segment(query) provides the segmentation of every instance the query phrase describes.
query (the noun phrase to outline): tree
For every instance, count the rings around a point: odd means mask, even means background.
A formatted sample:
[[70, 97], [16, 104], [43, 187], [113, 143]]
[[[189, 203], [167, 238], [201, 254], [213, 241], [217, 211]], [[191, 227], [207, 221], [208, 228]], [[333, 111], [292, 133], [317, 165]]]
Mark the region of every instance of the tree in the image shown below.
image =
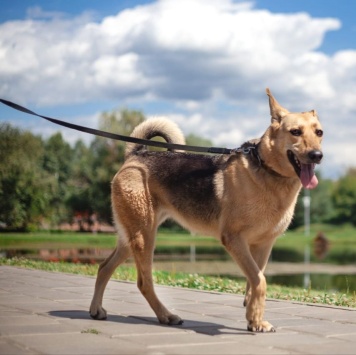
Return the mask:
[[211, 147], [213, 144], [211, 140], [200, 137], [194, 134], [188, 134], [190, 135], [186, 136], [186, 143], [187, 145], [198, 146], [207, 147]]
[[69, 220], [71, 220], [75, 213], [85, 211], [89, 213], [93, 212], [92, 208], [93, 204], [90, 190], [93, 182], [93, 171], [92, 167], [93, 163], [93, 156], [91, 150], [80, 140], [78, 140], [72, 150], [72, 161], [71, 174], [68, 181], [67, 186], [69, 196], [66, 200], [66, 206], [68, 210]]
[[[96, 137], [90, 147], [93, 155], [92, 166], [92, 183], [90, 188], [91, 206], [88, 206], [97, 212], [100, 218], [110, 223], [112, 222], [111, 205], [110, 197], [111, 193], [111, 187], [110, 182], [123, 163], [124, 157], [125, 143], [101, 137]], [[130, 135], [135, 127], [144, 121], [144, 115], [139, 111], [123, 109], [119, 111], [106, 112], [101, 115], [99, 119], [99, 129], [124, 135]]]
[[[316, 189], [310, 190], [311, 203], [310, 208], [310, 219], [311, 223], [319, 223], [328, 221], [334, 213], [334, 209], [331, 197], [334, 184], [331, 180], [323, 179], [321, 174], [317, 173], [318, 177], [319, 183]], [[294, 216], [290, 229], [296, 228], [304, 224], [304, 205], [303, 203], [304, 191], [302, 190], [298, 198]]]
[[[0, 129], [0, 225], [13, 229], [32, 229], [49, 222], [52, 226], [56, 226], [62, 222], [71, 221], [75, 213], [79, 212], [88, 215], [95, 213], [101, 220], [112, 223], [110, 195], [111, 191], [110, 182], [123, 163], [124, 157], [125, 143], [100, 137], [96, 137], [89, 147], [80, 140], [72, 147], [65, 141], [61, 133], [57, 133], [45, 140], [28, 132], [22, 131], [7, 124], [1, 124]], [[124, 110], [103, 113], [99, 120], [100, 129], [125, 135], [130, 135], [134, 128], [144, 121], [145, 117], [140, 111]], [[211, 146], [212, 142], [190, 134], [187, 138], [187, 144], [192, 145]]]
[[332, 197], [335, 207], [336, 215], [333, 222], [344, 223], [351, 223], [356, 226], [356, 168], [350, 168], [344, 176], [339, 179], [333, 192]]
[[50, 192], [53, 187], [53, 182], [50, 177], [42, 168], [43, 163], [44, 145], [42, 139], [33, 135], [29, 132], [23, 132], [16, 128], [11, 127], [9, 124], [0, 124], [0, 222], [4, 223], [8, 228], [15, 229], [26, 229], [38, 226], [43, 218], [48, 215], [48, 210], [50, 203]]
[[65, 203], [69, 196], [68, 182], [72, 173], [72, 156], [73, 154], [72, 149], [68, 143], [64, 140], [61, 133], [56, 133], [47, 140], [44, 145], [43, 168], [53, 180], [52, 184], [53, 188], [50, 192], [51, 201], [50, 208], [51, 223], [55, 225], [68, 219], [68, 216]]

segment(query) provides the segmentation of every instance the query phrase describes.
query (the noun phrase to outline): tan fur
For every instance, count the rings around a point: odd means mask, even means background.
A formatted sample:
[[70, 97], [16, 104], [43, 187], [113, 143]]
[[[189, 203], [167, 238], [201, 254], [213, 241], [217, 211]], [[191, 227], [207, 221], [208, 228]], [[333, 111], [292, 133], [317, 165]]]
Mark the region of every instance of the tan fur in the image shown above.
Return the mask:
[[[112, 206], [115, 223], [120, 236], [117, 248], [100, 266], [90, 311], [91, 316], [96, 319], [106, 319], [106, 312], [102, 306], [103, 294], [107, 283], [114, 270], [130, 255], [134, 257], [138, 273], [138, 286], [162, 324], [182, 324], [180, 317], [171, 313], [160, 301], [155, 294], [152, 277], [153, 253], [157, 228], [169, 216], [190, 230], [214, 236], [219, 239], [247, 277], [247, 283], [245, 300], [248, 329], [252, 331], [274, 331], [274, 327], [263, 319], [265, 305], [266, 281], [263, 274], [275, 239], [286, 230], [292, 218], [298, 194], [301, 188], [301, 181], [286, 154], [291, 150], [300, 163], [311, 164], [311, 151], [320, 151], [321, 137], [317, 133], [321, 128], [315, 111], [292, 113], [280, 106], [267, 88], [271, 114], [271, 124], [259, 141], [258, 153], [261, 164], [250, 156], [240, 154], [228, 156], [200, 157], [185, 153], [147, 153], [144, 148], [130, 143], [126, 150], [126, 162], [114, 178], [112, 184]], [[147, 121], [137, 127], [131, 135], [143, 139], [155, 130], [172, 142], [182, 144], [185, 140], [178, 127], [170, 121], [158, 119]], [[291, 133], [295, 128], [303, 132], [297, 136]]]

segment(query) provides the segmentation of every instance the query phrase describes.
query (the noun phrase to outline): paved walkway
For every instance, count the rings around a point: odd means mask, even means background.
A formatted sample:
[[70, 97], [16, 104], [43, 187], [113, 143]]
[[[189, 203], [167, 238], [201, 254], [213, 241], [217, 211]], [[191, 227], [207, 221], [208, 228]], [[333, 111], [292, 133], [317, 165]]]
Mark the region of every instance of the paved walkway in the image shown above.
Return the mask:
[[201, 354], [356, 354], [356, 309], [326, 307], [271, 300], [267, 301], [266, 319], [276, 327], [277, 333], [255, 334], [246, 331], [242, 296], [206, 292], [177, 288], [157, 286], [157, 292], [166, 305], [186, 320], [182, 326], [165, 326], [159, 325], [152, 311], [133, 283], [110, 281], [105, 296], [104, 303], [109, 315], [107, 321], [96, 321], [89, 318], [88, 310], [96, 278], [0, 266], [0, 354]]

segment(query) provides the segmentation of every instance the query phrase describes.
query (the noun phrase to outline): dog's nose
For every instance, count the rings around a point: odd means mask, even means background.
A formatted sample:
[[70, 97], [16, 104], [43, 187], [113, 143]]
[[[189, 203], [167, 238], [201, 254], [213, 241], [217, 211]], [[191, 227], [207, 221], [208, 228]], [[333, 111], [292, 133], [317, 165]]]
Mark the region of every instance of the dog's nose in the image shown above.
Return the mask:
[[319, 150], [313, 150], [308, 153], [308, 157], [310, 158], [313, 163], [320, 163], [323, 157], [323, 153]]

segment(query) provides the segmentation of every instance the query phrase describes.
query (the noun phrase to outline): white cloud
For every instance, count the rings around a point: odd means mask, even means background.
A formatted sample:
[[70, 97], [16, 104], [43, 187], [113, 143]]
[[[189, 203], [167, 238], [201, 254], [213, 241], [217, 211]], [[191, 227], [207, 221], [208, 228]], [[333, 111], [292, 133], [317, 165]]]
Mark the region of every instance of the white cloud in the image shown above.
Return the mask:
[[[31, 13], [36, 15], [34, 19], [10, 22], [0, 25], [1, 94], [13, 97], [26, 92], [29, 100], [49, 104], [81, 102], [109, 96], [118, 98], [150, 94], [163, 99], [197, 101], [210, 98], [214, 90], [219, 89], [228, 97], [239, 99], [243, 91], [247, 97], [256, 92], [256, 87], [247, 84], [255, 82], [260, 88], [271, 82], [280, 85], [285, 82], [289, 89], [304, 87], [310, 73], [317, 65], [314, 51], [321, 44], [326, 32], [341, 27], [337, 19], [315, 19], [306, 14], [273, 14], [265, 10], [254, 10], [251, 3], [235, 4], [229, 1], [202, 0], [188, 1], [165, 0], [123, 11], [114, 16], [106, 17], [99, 23], [91, 21], [89, 17], [81, 16], [71, 20], [57, 16], [47, 21], [36, 18], [51, 15], [38, 8], [32, 8]], [[321, 73], [315, 83], [328, 83], [328, 74]], [[322, 96], [330, 94], [328, 88]], [[324, 57], [327, 62], [333, 59]], [[344, 63], [344, 59], [335, 59]], [[304, 93], [310, 95], [310, 89]]]
[[[149, 100], [172, 103], [177, 112], [166, 112], [188, 132], [205, 135], [224, 147], [258, 135], [269, 120], [267, 100], [263, 89], [269, 86], [282, 104], [294, 111], [303, 111], [315, 108], [320, 112], [326, 132], [338, 131], [348, 138], [350, 125], [356, 126], [351, 117], [356, 110], [356, 50], [340, 51], [331, 56], [318, 51], [327, 32], [341, 28], [340, 20], [332, 18], [313, 18], [308, 13], [277, 14], [253, 8], [253, 2], [235, 3], [229, 0], [163, 0], [131, 8], [96, 22], [87, 13], [72, 19], [60, 13], [49, 13], [37, 7], [29, 10], [29, 19], [0, 24], [0, 96], [17, 101], [26, 100], [37, 105], [57, 105], [100, 101]], [[329, 149], [332, 159], [337, 162], [335, 150]], [[219, 109], [229, 105], [230, 111], [224, 112]], [[356, 166], [356, 157], [348, 157], [347, 162], [351, 159]], [[344, 138], [351, 145], [353, 140]], [[332, 139], [329, 144], [337, 144]]]

